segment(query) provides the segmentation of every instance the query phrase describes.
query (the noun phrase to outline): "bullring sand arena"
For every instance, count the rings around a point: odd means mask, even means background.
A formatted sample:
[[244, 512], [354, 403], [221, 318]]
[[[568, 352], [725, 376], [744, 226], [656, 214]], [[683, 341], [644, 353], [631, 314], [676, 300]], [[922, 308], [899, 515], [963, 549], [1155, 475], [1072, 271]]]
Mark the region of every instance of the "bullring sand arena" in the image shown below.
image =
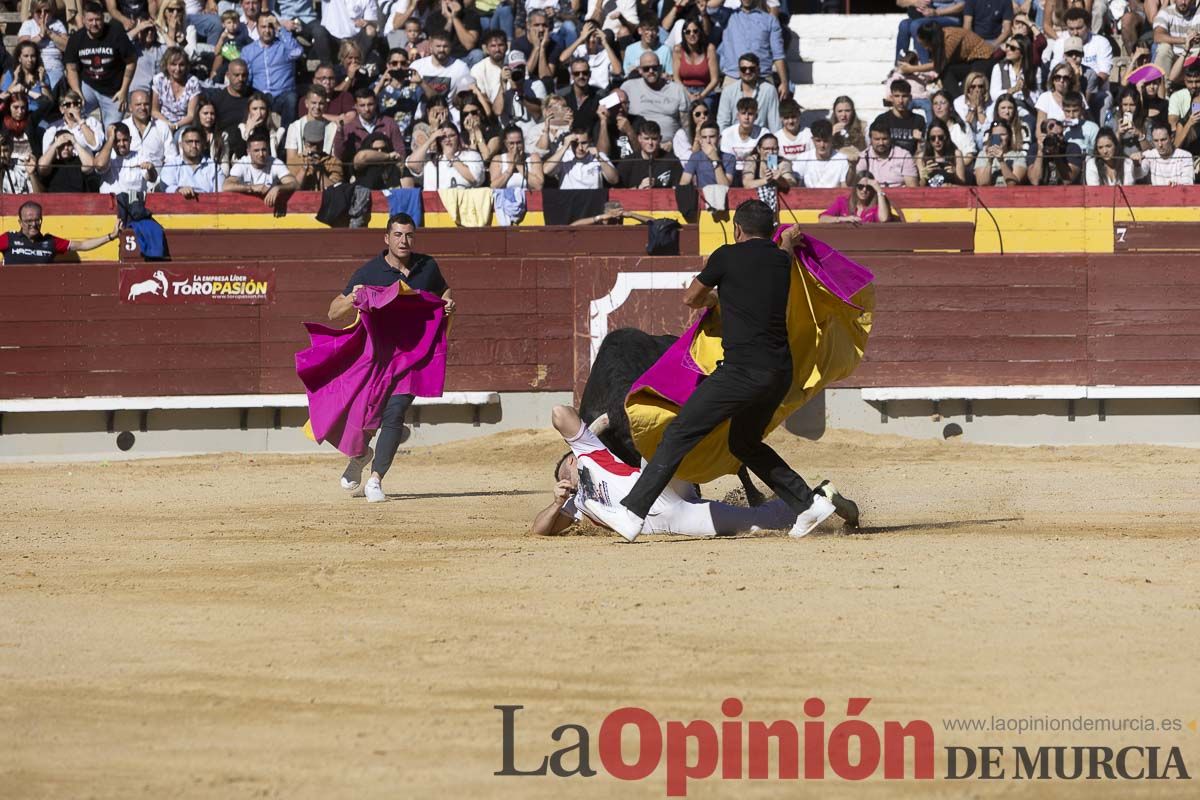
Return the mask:
[[[936, 736], [935, 780], [810, 780], [691, 780], [688, 797], [865, 796], [1196, 797], [1200, 734], [1189, 728], [1200, 713], [1199, 450], [1143, 447], [1007, 448], [832, 431], [814, 443], [779, 430], [769, 441], [809, 479], [828, 477], [863, 506], [863, 530], [846, 536], [831, 521], [802, 541], [767, 532], [717, 541], [645, 536], [633, 545], [584, 523], [553, 539], [527, 536], [528, 521], [548, 502], [551, 466], [564, 448], [552, 431], [518, 431], [401, 453], [387, 485], [393, 502], [375, 506], [347, 498], [332, 479], [345, 463], [334, 456], [224, 455], [165, 460], [0, 466], [0, 774], [0, 798], [455, 798], [664, 797], [664, 766], [642, 781], [619, 781], [598, 767], [596, 738], [605, 715], [623, 706], [643, 707], [661, 720], [722, 722], [721, 701], [740, 698], [743, 720], [803, 722], [805, 699], [824, 698], [827, 729], [846, 719], [846, 698], [872, 698], [862, 717], [872, 722], [926, 720]], [[1179, 748], [1192, 780], [946, 780], [946, 747], [1020, 744]], [[515, 766], [529, 771], [557, 748], [550, 731], [573, 722], [591, 733], [591, 778], [495, 776], [502, 767], [502, 715], [494, 705], [524, 705], [515, 718]], [[1184, 727], [1174, 732], [1028, 733], [948, 731], [950, 719], [989, 718], [1178, 718]], [[719, 496], [737, 484], [725, 477], [707, 492]]]

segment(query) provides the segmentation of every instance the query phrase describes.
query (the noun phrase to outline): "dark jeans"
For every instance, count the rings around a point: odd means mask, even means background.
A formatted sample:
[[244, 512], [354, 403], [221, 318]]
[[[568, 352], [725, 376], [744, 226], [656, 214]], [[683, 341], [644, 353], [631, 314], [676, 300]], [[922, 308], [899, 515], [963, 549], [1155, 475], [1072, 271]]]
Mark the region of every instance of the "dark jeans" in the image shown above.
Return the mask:
[[380, 430], [376, 444], [372, 469], [382, 477], [389, 470], [400, 443], [405, 415], [415, 398], [413, 394], [394, 394], [388, 401], [383, 412]]
[[801, 477], [787, 465], [776, 452], [762, 441], [766, 428], [792, 384], [792, 369], [776, 370], [744, 367], [722, 364], [713, 374], [701, 383], [668, 427], [653, 458], [643, 471], [634, 487], [621, 503], [643, 518], [673, 476], [684, 457], [711, 431], [726, 419], [731, 420], [728, 442], [730, 452], [763, 481], [798, 514], [812, 504], [812, 491]]
[[280, 115], [280, 126], [286, 129], [296, 119], [298, 102], [298, 97], [295, 89], [270, 96], [270, 109]]

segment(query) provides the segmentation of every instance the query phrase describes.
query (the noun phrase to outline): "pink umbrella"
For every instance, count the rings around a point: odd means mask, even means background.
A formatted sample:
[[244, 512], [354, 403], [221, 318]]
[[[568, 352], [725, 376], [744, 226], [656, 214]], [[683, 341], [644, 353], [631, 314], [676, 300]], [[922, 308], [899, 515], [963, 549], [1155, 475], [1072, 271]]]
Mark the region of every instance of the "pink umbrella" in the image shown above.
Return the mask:
[[1126, 82], [1131, 85], [1138, 85], [1163, 78], [1164, 74], [1163, 70], [1154, 64], [1147, 64], [1129, 73], [1126, 78]]

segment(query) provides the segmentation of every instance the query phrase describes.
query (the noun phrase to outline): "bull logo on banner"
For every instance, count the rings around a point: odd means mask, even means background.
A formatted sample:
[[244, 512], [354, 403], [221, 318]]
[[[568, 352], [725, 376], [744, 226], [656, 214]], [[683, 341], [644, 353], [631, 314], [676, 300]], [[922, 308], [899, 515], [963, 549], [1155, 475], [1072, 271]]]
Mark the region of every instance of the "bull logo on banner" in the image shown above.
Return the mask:
[[251, 268], [239, 266], [197, 269], [155, 269], [151, 267], [129, 267], [120, 269], [118, 295], [120, 302], [135, 304], [228, 304], [264, 304], [273, 302], [275, 282], [274, 268]]

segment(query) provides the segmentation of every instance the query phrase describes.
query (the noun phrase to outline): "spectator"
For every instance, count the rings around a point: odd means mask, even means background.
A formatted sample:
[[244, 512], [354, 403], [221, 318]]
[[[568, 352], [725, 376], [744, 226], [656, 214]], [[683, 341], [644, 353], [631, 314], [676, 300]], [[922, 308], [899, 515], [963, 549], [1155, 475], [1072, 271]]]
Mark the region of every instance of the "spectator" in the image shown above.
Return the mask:
[[773, 133], [779, 141], [781, 157], [790, 161], [795, 165], [797, 159], [812, 147], [812, 137], [810, 131], [802, 128], [801, 123], [801, 109], [798, 103], [791, 99], [780, 102], [779, 111], [781, 127]]
[[485, 163], [489, 162], [499, 151], [501, 147], [500, 136], [502, 131], [492, 116], [487, 113], [481, 101], [473, 96], [464, 101], [460, 113], [462, 136], [466, 149], [479, 152]]
[[168, 158], [174, 158], [176, 154], [173, 133], [164, 121], [153, 118], [151, 114], [151, 100], [148, 92], [138, 90], [130, 93], [130, 116], [126, 117], [123, 122], [131, 139], [130, 147], [136, 160], [149, 162], [159, 169]]
[[[230, 62], [226, 74], [226, 83], [224, 87], [212, 90], [208, 95], [216, 110], [218, 128], [223, 131], [229, 130], [243, 121], [253, 92], [249, 85], [249, 71], [245, 62], [239, 58]], [[318, 73], [322, 70], [318, 67]]]
[[[709, 41], [698, 15], [687, 19], [683, 22], [681, 43], [673, 47], [672, 54], [672, 74], [681, 84], [692, 101], [704, 100], [716, 94], [723, 80], [716, 46]], [[760, 106], [764, 105], [760, 99]]]
[[926, 139], [917, 161], [921, 185], [933, 188], [955, 185], [962, 185], [966, 183], [966, 170], [964, 160], [954, 143], [946, 123], [935, 119], [929, 125], [926, 134]]
[[154, 76], [159, 72], [161, 62], [168, 47], [158, 39], [158, 27], [150, 20], [140, 20], [130, 32], [130, 40], [136, 56], [134, 73], [130, 86], [131, 90], [141, 89], [150, 93]]
[[1091, 155], [1094, 151], [1094, 142], [1099, 129], [1098, 125], [1090, 120], [1084, 118], [1084, 105], [1082, 96], [1077, 92], [1069, 92], [1064, 98], [1063, 104], [1065, 133], [1065, 137], [1068, 143], [1075, 142], [1079, 145], [1082, 155]]
[[1200, 61], [1186, 67], [1184, 74], [1184, 87], [1171, 95], [1169, 100], [1167, 119], [1175, 132], [1174, 141], [1177, 148], [1181, 147], [1190, 151], [1200, 150], [1197, 146], [1197, 124], [1200, 120], [1200, 116], [1195, 109], [1200, 103]]
[[321, 19], [320, 28], [315, 30], [314, 47], [319, 56], [327, 57], [335, 49], [348, 42], [354, 43], [359, 49], [360, 55], [373, 62], [376, 36], [380, 34], [376, 0], [324, 0], [321, 4]]
[[632, 155], [636, 147], [636, 131], [641, 119], [630, 113], [630, 103], [627, 95], [623, 89], [616, 89], [613, 93], [617, 99], [617, 104], [608, 109], [601, 105], [597, 108], [597, 148], [612, 158], [623, 159]]
[[652, 120], [646, 119], [640, 124], [637, 137], [639, 148], [635, 156], [620, 161], [617, 167], [621, 187], [643, 189], [656, 188], [670, 188], [678, 185], [682, 174], [683, 168], [677, 157], [661, 147], [663, 137], [659, 125]]
[[209, 98], [202, 95], [197, 104], [195, 125], [204, 135], [208, 155], [219, 164], [225, 163], [224, 152], [224, 136], [217, 124], [217, 118], [216, 107]]
[[302, 49], [286, 30], [281, 31], [277, 18], [268, 12], [259, 13], [257, 21], [258, 40], [249, 44], [240, 52], [249, 70], [251, 83], [256, 90], [270, 97], [270, 109], [280, 115], [281, 124], [286, 127], [294, 121], [297, 102], [294, 64], [303, 54]]
[[303, 162], [303, 154], [306, 150], [304, 136], [307, 122], [318, 122], [323, 126], [324, 136], [321, 150], [326, 153], [337, 153], [334, 143], [340, 126], [324, 118], [327, 105], [327, 96], [323, 87], [314, 83], [307, 91], [304, 99], [306, 110], [305, 115], [294, 121], [287, 129], [285, 135], [285, 162], [295, 178], [299, 181]]
[[371, 89], [360, 89], [355, 96], [355, 108], [356, 114], [336, 132], [331, 152], [344, 163], [350, 164], [366, 137], [376, 132], [382, 133], [388, 137], [394, 152], [403, 157], [405, 147], [402, 133], [394, 119], [378, 114], [377, 100]]
[[502, 30], [490, 30], [483, 35], [482, 46], [485, 57], [471, 67], [469, 73], [476, 80], [476, 85], [489, 102], [489, 108], [493, 108], [502, 93], [502, 80], [508, 46], [508, 39]]
[[1155, 50], [1154, 63], [1161, 68], [1164, 74], [1169, 72], [1176, 59], [1182, 57], [1197, 45], [1196, 37], [1200, 30], [1200, 20], [1196, 20], [1196, 9], [1193, 0], [1174, 0], [1173, 4], [1164, 2], [1153, 21], [1153, 40], [1156, 46]]
[[963, 15], [962, 29], [972, 32], [984, 40], [992, 50], [997, 49], [1010, 35], [1014, 13], [1012, 0], [966, 0]]
[[958, 27], [941, 27], [927, 21], [918, 28], [917, 37], [920, 44], [930, 54], [929, 61], [916, 64], [900, 63], [897, 68], [905, 75], [932, 71], [937, 73], [942, 82], [943, 89], [955, 97], [961, 92], [962, 78], [970, 72], [982, 72], [986, 75], [990, 74], [992, 47], [975, 33]]
[[562, 96], [550, 95], [542, 103], [542, 120], [530, 134], [535, 137], [530, 151], [544, 157], [558, 148], [562, 141], [569, 133], [574, 122], [573, 114]]
[[860, 171], [856, 177], [854, 189], [848, 195], [839, 197], [830, 208], [819, 215], [818, 221], [824, 223], [842, 223], [853, 224], [887, 222], [891, 221], [894, 214], [884, 189], [871, 173]]
[[440, 95], [432, 98], [426, 103], [424, 119], [420, 120], [414, 125], [411, 139], [413, 151], [422, 146], [433, 132], [442, 128], [446, 123], [450, 122], [449, 103], [445, 97]]
[[1008, 95], [1001, 95], [996, 101], [994, 108], [994, 119], [1008, 123], [1011, 131], [1011, 145], [1013, 150], [1020, 150], [1026, 154], [1027, 164], [1031, 157], [1032, 133], [1033, 129], [1020, 114], [1020, 108], [1012, 97]]
[[589, 189], [593, 190], [602, 188], [606, 184], [614, 185], [620, 182], [620, 175], [607, 155], [593, 146], [590, 131], [581, 127], [576, 127], [564, 139], [557, 151], [546, 160], [544, 169], [546, 173], [558, 176], [560, 189], [568, 190]]
[[1069, 64], [1064, 63], [1054, 67], [1051, 71], [1048, 83], [1050, 88], [1039, 96], [1035, 105], [1039, 129], [1044, 119], [1054, 119], [1062, 122], [1065, 118], [1062, 105], [1066, 94], [1078, 91], [1078, 76]]
[[1031, 63], [1035, 65], [1042, 64], [1043, 55], [1048, 45], [1046, 37], [1031, 20], [1028, 14], [1024, 12], [1018, 12], [1014, 14], [1012, 35], [1025, 37], [1029, 40], [1031, 52]]
[[1192, 185], [1195, 178], [1191, 153], [1176, 147], [1170, 131], [1170, 126], [1164, 121], [1157, 121], [1153, 123], [1151, 132], [1153, 149], [1142, 154], [1140, 168], [1142, 177], [1148, 176], [1151, 185], [1159, 186]]
[[1057, 30], [1054, 26], [1052, 18], [1046, 18], [1046, 29], [1048, 37], [1055, 37], [1043, 56], [1052, 68], [1063, 61], [1069, 51], [1077, 49], [1082, 52], [1082, 64], [1094, 72], [1101, 83], [1106, 85], [1113, 66], [1113, 54], [1109, 40], [1105, 37], [1092, 34], [1089, 28], [1090, 18], [1088, 11], [1080, 8], [1070, 8], [1064, 15], [1066, 30]]
[[18, 42], [30, 41], [36, 44], [40, 51], [48, 82], [51, 87], [56, 87], [64, 77], [63, 55], [68, 43], [67, 29], [63, 22], [55, 18], [55, 5], [49, 0], [35, 0], [31, 6], [31, 16], [22, 23], [18, 33]]
[[12, 67], [0, 79], [0, 102], [4, 102], [16, 94], [23, 95], [27, 102], [27, 112], [36, 123], [40, 122], [54, 105], [54, 92], [41, 59], [39, 50], [33, 42], [20, 42], [14, 47]]
[[92, 250], [116, 239], [120, 228], [119, 222], [115, 230], [104, 236], [81, 241], [69, 241], [42, 232], [43, 210], [40, 204], [30, 201], [22, 204], [18, 210], [20, 231], [0, 235], [0, 251], [5, 265], [24, 264], [42, 264], [51, 263], [56, 255]]
[[1108, 127], [1099, 129], [1095, 139], [1095, 155], [1087, 160], [1085, 167], [1085, 183], [1089, 186], [1116, 185], [1128, 186], [1134, 183], [1134, 163], [1132, 159], [1125, 157], [1116, 134]]
[[758, 110], [755, 123], [769, 130], [778, 129], [780, 125], [779, 106], [779, 97], [775, 88], [769, 81], [761, 77], [757, 56], [752, 53], [746, 53], [738, 59], [738, 70], [742, 78], [735, 82], [728, 81], [721, 92], [717, 113], [717, 123], [723, 130], [733, 124], [739, 101], [746, 98], [754, 99]]
[[371, 78], [363, 64], [363, 52], [354, 41], [344, 41], [338, 51], [338, 63], [335, 74], [336, 78], [335, 92], [330, 99], [330, 113], [348, 119], [353, 110], [354, 100], [354, 92], [371, 86]]
[[423, 14], [422, 27], [432, 37], [442, 31], [450, 37], [450, 57], [464, 61], [466, 68], [472, 66], [484, 56], [478, 48], [482, 32], [482, 26], [473, 4], [464, 3], [463, 0], [444, 0], [437, 6], [432, 6]]
[[475, 9], [479, 17], [481, 27], [484, 31], [493, 30], [498, 30], [505, 33], [507, 39], [512, 39], [514, 32], [514, 13], [512, 0], [476, 0]]
[[1077, 175], [1072, 163], [1073, 158], [1081, 160], [1078, 145], [1074, 143], [1068, 144], [1063, 133], [1063, 123], [1058, 119], [1048, 118], [1039, 123], [1040, 137], [1036, 155], [1027, 172], [1031, 185], [1067, 185], [1075, 182]]
[[189, 75], [189, 63], [186, 53], [181, 49], [175, 46], [168, 48], [163, 58], [162, 72], [156, 75], [152, 82], [152, 115], [166, 124], [174, 132], [193, 123], [195, 119], [195, 112], [202, 90], [198, 79], [193, 75]]
[[1028, 109], [1032, 110], [1037, 85], [1036, 78], [1036, 67], [1033, 61], [1031, 45], [1028, 38], [1018, 35], [1012, 35], [1003, 46], [1004, 58], [992, 67], [989, 94], [998, 97], [1003, 94], [1008, 94]]
[[943, 26], [962, 26], [962, 14], [967, 3], [962, 0], [897, 0], [896, 6], [906, 10], [907, 18], [899, 23], [894, 59], [900, 61], [905, 52], [913, 48], [920, 62], [929, 62], [929, 54], [916, 38], [915, 34], [920, 26], [927, 22]]
[[827, 119], [815, 120], [810, 129], [812, 148], [799, 155], [793, 163], [793, 170], [803, 185], [809, 188], [836, 188], [848, 186], [849, 182], [850, 163], [844, 154], [834, 149], [834, 136], [832, 124]]
[[798, 180], [792, 171], [792, 163], [779, 157], [779, 142], [772, 133], [764, 133], [758, 142], [753, 153], [747, 156], [742, 176], [742, 186], [756, 189], [759, 198], [777, 213], [779, 209], [778, 195], [780, 191], [786, 191], [797, 184]]
[[223, 12], [220, 16], [221, 31], [214, 46], [215, 53], [211, 73], [218, 77], [227, 62], [231, 63], [235, 60], [240, 58], [240, 49], [239, 40], [243, 40], [248, 44], [248, 35], [243, 30], [240, 20], [239, 12], [230, 9]]
[[590, 70], [589, 83], [599, 91], [607, 90], [609, 86], [624, 74], [621, 60], [614, 47], [595, 20], [589, 19], [584, 23], [581, 33], [574, 43], [569, 44], [560, 56], [560, 60], [580, 58], [585, 60]]
[[870, 126], [871, 145], [860, 157], [855, 168], [855, 175], [870, 172], [872, 181], [878, 176], [878, 183], [886, 187], [894, 187], [898, 186], [917, 187], [917, 173], [914, 157], [892, 143], [889, 127], [877, 121]]
[[981, 158], [977, 160], [975, 170], [976, 184], [982, 186], [1016, 186], [1024, 181], [1028, 169], [1024, 151], [1013, 144], [1012, 128], [1007, 121], [996, 119], [990, 127], [990, 134]]
[[211, 157], [205, 132], [196, 126], [188, 126], [182, 130], [179, 142], [180, 157], [163, 166], [160, 177], [163, 190], [168, 193], [175, 193], [187, 199], [196, 199], [200, 193], [215, 193], [221, 191], [226, 177], [218, 162]]
[[1150, 139], [1151, 127], [1142, 104], [1141, 95], [1135, 86], [1126, 86], [1122, 88], [1118, 101], [1119, 113], [1112, 122], [1116, 124], [1123, 151], [1126, 155], [1140, 154], [1144, 150], [1151, 150], [1153, 146]]
[[49, 126], [42, 137], [41, 150], [44, 155], [53, 149], [53, 143], [60, 132], [65, 131], [71, 134], [78, 148], [85, 151], [90, 156], [97, 152], [104, 142], [104, 130], [99, 121], [93, 117], [82, 115], [82, 98], [73, 91], [66, 91], [59, 100], [59, 110], [63, 117], [60, 121]]
[[1111, 113], [1112, 99], [1107, 80], [1102, 78], [1092, 69], [1082, 63], [1084, 52], [1079, 39], [1073, 36], [1065, 44], [1065, 62], [1071, 66], [1077, 77], [1081, 92], [1085, 98], [1085, 104], [1096, 119], [1103, 119]]
[[861, 152], [866, 149], [866, 139], [863, 125], [857, 116], [855, 105], [852, 99], [847, 96], [839, 96], [834, 102], [830, 117], [834, 140], [834, 147], [843, 153], [852, 163], [856, 163]]
[[35, 146], [39, 151], [41, 143], [38, 139], [38, 129], [33, 125], [29, 111], [29, 102], [24, 94], [16, 94], [11, 96], [3, 108], [3, 117], [0, 123], [0, 132], [8, 136], [11, 141], [14, 156], [20, 160], [35, 153]]
[[708, 104], [703, 101], [694, 101], [690, 107], [687, 119], [674, 136], [672, 142], [672, 151], [682, 164], [686, 164], [690, 158], [693, 151], [698, 148], [698, 138], [702, 125], [712, 119]]
[[101, 180], [99, 192], [103, 194], [123, 194], [131, 192], [141, 194], [151, 191], [157, 182], [157, 170], [155, 165], [132, 149], [130, 131], [124, 123], [116, 123], [108, 127], [105, 143], [95, 157], [94, 167]]
[[76, 147], [76, 137], [66, 128], [58, 130], [38, 160], [38, 173], [44, 192], [55, 193], [81, 193], [89, 190], [94, 191], [95, 186], [91, 179], [94, 169], [93, 154], [86, 149]]
[[605, 204], [605, 209], [598, 215], [577, 219], [571, 222], [570, 226], [613, 225], [622, 225], [624, 219], [632, 219], [643, 224], [650, 224], [656, 219], [651, 216], [625, 210], [619, 202], [610, 202]]
[[449, 96], [458, 92], [458, 88], [469, 75], [469, 69], [465, 63], [451, 55], [450, 35], [443, 31], [437, 31], [431, 35], [431, 55], [413, 62], [412, 66], [423, 78], [422, 88], [426, 96], [442, 95]]
[[[265, 206], [277, 211], [285, 207], [287, 198], [296, 190], [297, 182], [284, 165], [272, 153], [272, 144], [265, 131], [255, 130], [246, 143], [246, 154], [240, 157], [233, 166], [221, 189], [226, 192], [252, 195], [262, 197]], [[252, 108], [261, 100], [251, 103]]]
[[535, 10], [528, 15], [527, 35], [515, 38], [512, 43], [512, 48], [522, 53], [526, 59], [526, 74], [532, 78], [544, 79], [553, 77], [555, 67], [559, 62], [559, 49], [550, 36], [548, 21], [545, 12]]
[[572, 112], [572, 118], [590, 129], [594, 127], [596, 120], [596, 112], [601, 95], [601, 91], [590, 83], [591, 69], [586, 59], [575, 57], [570, 60], [568, 67], [570, 82], [568, 86], [559, 92]]
[[989, 81], [983, 72], [971, 72], [967, 76], [964, 84], [965, 88], [963, 94], [954, 100], [954, 108], [968, 133], [972, 134], [977, 149], [981, 149], [989, 131], [988, 124], [992, 116], [994, 103], [989, 93]]
[[509, 124], [525, 117], [524, 108], [521, 103], [521, 96], [525, 82], [525, 56], [518, 51], [510, 50], [507, 54], [505, 60], [505, 68], [502, 72], [500, 97], [492, 104], [493, 113], [505, 124]]
[[6, 130], [0, 133], [0, 194], [26, 194], [42, 192], [36, 161], [31, 153], [25, 153], [23, 157], [14, 157], [13, 139]]
[[903, 79], [896, 79], [890, 85], [890, 96], [891, 108], [878, 116], [874, 122], [888, 126], [892, 141], [900, 148], [911, 154], [916, 153], [924, 133], [925, 120], [911, 111], [912, 94], [909, 82]]
[[484, 166], [480, 153], [462, 147], [458, 129], [450, 122], [446, 122], [438, 129], [431, 132], [428, 139], [419, 147], [415, 146], [413, 152], [405, 162], [410, 172], [421, 175], [423, 191], [437, 191], [441, 189], [478, 187], [483, 184]]
[[[326, 91], [327, 98], [326, 119], [333, 122], [343, 122], [347, 116], [353, 109], [353, 96], [352, 92], [342, 88], [351, 82], [344, 79], [339, 86], [337, 75], [338, 68], [329, 64], [322, 64], [314, 71], [313, 84], [322, 86]], [[351, 43], [347, 43], [342, 46], [349, 60], [353, 61], [358, 46]]]
[[715, 123], [710, 121], [702, 124], [699, 132], [697, 149], [693, 151], [684, 168], [684, 172], [680, 180], [680, 185], [695, 185], [701, 190], [710, 185], [731, 186], [736, 169], [736, 161], [733, 155], [719, 150], [720, 130]]
[[105, 23], [103, 7], [95, 2], [88, 2], [84, 8], [84, 28], [70, 35], [64, 52], [67, 86], [85, 101], [85, 114], [100, 108], [103, 124], [116, 123], [127, 109], [128, 94], [136, 66], [137, 54], [124, 30], [118, 25]]
[[273, 159], [277, 159], [280, 153], [284, 152], [281, 139], [284, 132], [276, 127], [269, 110], [268, 100], [264, 94], [254, 92], [247, 107], [246, 116], [242, 122], [224, 132], [224, 148], [226, 159], [231, 162], [225, 165], [227, 173], [232, 176], [234, 167], [237, 162], [244, 161], [249, 154], [248, 144], [255, 135], [260, 135], [267, 143], [267, 153]]
[[[323, 191], [345, 181], [342, 162], [329, 153], [325, 145], [325, 123], [321, 120], [306, 120], [302, 136], [304, 146], [298, 171], [295, 166], [288, 166], [296, 180], [299, 191]], [[375, 98], [371, 95], [372, 104]]]
[[628, 97], [630, 111], [633, 115], [657, 122], [664, 137], [670, 139], [684, 122], [689, 106], [688, 96], [679, 83], [665, 80], [662, 74], [662, 67], [658, 55], [652, 52], [642, 53], [639, 62], [640, 78], [628, 80], [621, 87]]
[[[514, 23], [514, 31], [520, 29], [523, 33], [528, 23], [528, 14], [535, 11], [543, 11], [546, 15], [546, 19], [552, 42], [560, 51], [578, 37], [581, 3], [577, 0], [524, 0], [516, 12]], [[556, 59], [561, 56], [560, 52], [555, 55]]]
[[139, 23], [144, 21], [153, 22], [151, 3], [147, 0], [106, 0], [107, 10], [113, 22], [118, 23], [127, 31], [132, 31]]
[[412, 179], [404, 176], [402, 170], [403, 158], [393, 150], [390, 139], [381, 132], [370, 134], [365, 140], [354, 157], [353, 167], [356, 183], [375, 192], [402, 186], [411, 188], [415, 183]]
[[745, 159], [754, 149], [759, 139], [766, 131], [755, 122], [758, 115], [757, 103], [753, 98], [743, 97], [737, 101], [737, 119], [736, 123], [724, 128], [720, 138], [720, 149], [735, 156], [735, 168], [738, 174], [744, 169]]
[[402, 33], [406, 42], [406, 47], [411, 61], [428, 56], [431, 52], [432, 45], [424, 31], [420, 20], [411, 16], [404, 24]]
[[409, 131], [423, 95], [420, 75], [410, 68], [408, 55], [404, 49], [396, 48], [389, 52], [386, 68], [376, 85], [376, 94], [380, 114], [393, 118], [402, 132]]
[[655, 55], [660, 65], [671, 64], [671, 49], [663, 41], [666, 37], [665, 32], [660, 29], [659, 20], [653, 15], [642, 16], [638, 23], [637, 28], [639, 39], [626, 47], [622, 61], [622, 67], [625, 74], [631, 74], [635, 68], [640, 68], [642, 61], [642, 56], [647, 53]]
[[178, 48], [185, 52], [185, 58], [196, 52], [198, 34], [195, 27], [187, 24], [188, 20], [184, 0], [162, 0], [159, 5], [155, 21], [158, 32], [158, 40], [169, 48]]
[[322, 35], [323, 29], [318, 20], [313, 0], [276, 0], [274, 7], [282, 27], [295, 39], [303, 38], [312, 44], [312, 54], [319, 62], [327, 63], [333, 60], [333, 54], [329, 37]]
[[503, 150], [491, 162], [489, 174], [492, 189], [511, 188], [520, 188], [538, 191], [542, 189], [544, 181], [543, 168], [540, 158], [536, 154], [528, 155], [525, 149], [523, 132], [517, 126], [509, 126], [503, 130]]
[[769, 78], [773, 66], [777, 81], [778, 99], [783, 99], [788, 93], [788, 77], [783, 46], [782, 30], [776, 17], [758, 8], [758, 0], [740, 0], [740, 9], [731, 15], [725, 26], [721, 43], [718, 52], [724, 74], [730, 79], [738, 80], [741, 60], [745, 54], [752, 53], [758, 58], [760, 77]]

